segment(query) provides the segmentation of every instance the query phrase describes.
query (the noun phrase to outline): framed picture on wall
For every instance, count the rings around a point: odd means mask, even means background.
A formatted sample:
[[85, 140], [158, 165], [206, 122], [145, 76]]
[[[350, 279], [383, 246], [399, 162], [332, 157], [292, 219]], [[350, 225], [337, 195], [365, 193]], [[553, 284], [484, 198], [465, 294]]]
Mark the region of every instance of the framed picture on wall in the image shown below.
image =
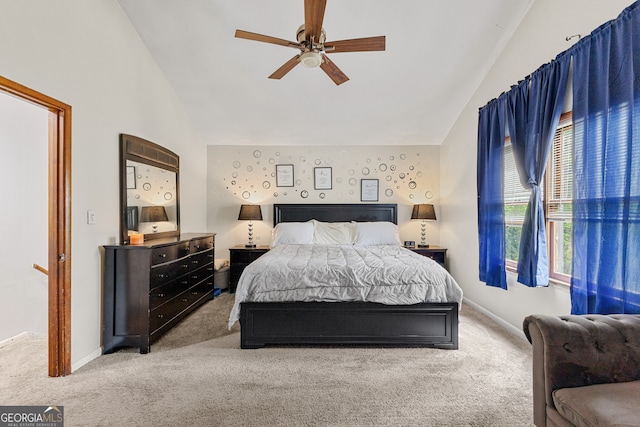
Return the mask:
[[280, 165], [276, 165], [276, 187], [294, 187], [294, 164], [282, 164]]
[[378, 202], [378, 195], [379, 179], [361, 179], [361, 201], [365, 202], [366, 201], [373, 201]]
[[332, 189], [332, 167], [314, 167], [314, 189], [319, 190], [325, 190]]

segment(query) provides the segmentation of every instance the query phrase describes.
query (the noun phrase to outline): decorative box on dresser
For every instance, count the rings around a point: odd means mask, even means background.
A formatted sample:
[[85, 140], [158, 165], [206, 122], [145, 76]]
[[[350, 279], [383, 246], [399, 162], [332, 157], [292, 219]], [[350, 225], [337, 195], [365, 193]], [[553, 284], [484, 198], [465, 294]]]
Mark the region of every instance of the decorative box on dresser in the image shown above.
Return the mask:
[[230, 275], [229, 292], [234, 293], [241, 275], [245, 268], [247, 266], [269, 250], [269, 246], [246, 247], [245, 245], [237, 245], [229, 249], [230, 253]]
[[434, 245], [430, 245], [427, 247], [421, 247], [417, 246], [413, 247], [409, 247], [405, 246], [405, 248], [409, 249], [419, 254], [432, 259], [437, 262], [441, 265], [446, 269], [446, 253], [447, 249], [439, 246]]
[[199, 234], [191, 233], [178, 236], [145, 241], [143, 245], [120, 245], [104, 246], [103, 342], [105, 354], [113, 352], [118, 347], [129, 346], [140, 347], [140, 353], [150, 352], [150, 345], [195, 309], [213, 297], [214, 253], [215, 234]]

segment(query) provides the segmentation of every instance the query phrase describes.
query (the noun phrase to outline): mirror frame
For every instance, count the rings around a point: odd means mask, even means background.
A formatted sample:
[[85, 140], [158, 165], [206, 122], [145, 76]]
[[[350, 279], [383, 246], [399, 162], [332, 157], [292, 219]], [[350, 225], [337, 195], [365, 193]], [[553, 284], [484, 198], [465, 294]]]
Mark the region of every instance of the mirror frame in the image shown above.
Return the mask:
[[149, 165], [176, 173], [176, 230], [149, 234], [144, 234], [144, 240], [150, 240], [180, 235], [180, 214], [179, 191], [179, 156], [171, 151], [154, 143], [138, 137], [126, 134], [120, 134], [120, 236], [121, 244], [127, 245], [130, 243], [129, 239], [127, 221], [127, 187], [126, 183], [127, 179], [126, 172], [127, 160], [133, 161]]

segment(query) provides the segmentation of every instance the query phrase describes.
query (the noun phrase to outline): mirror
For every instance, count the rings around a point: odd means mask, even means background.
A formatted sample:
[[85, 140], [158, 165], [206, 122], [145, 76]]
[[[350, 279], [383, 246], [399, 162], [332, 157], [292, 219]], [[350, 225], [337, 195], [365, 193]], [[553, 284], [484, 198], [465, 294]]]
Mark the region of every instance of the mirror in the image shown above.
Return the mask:
[[144, 233], [144, 240], [150, 240], [165, 237], [176, 236], [180, 234], [179, 210], [179, 157], [174, 153], [154, 143], [131, 135], [120, 134], [120, 189], [121, 211], [121, 244], [129, 244], [131, 233]]

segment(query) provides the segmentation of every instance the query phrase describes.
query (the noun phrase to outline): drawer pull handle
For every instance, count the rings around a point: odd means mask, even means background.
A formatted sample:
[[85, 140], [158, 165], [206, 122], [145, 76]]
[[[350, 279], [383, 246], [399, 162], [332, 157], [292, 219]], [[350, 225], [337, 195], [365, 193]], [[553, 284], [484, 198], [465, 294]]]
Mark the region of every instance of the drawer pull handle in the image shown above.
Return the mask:
[[198, 275], [192, 275], [191, 278], [196, 279], [198, 278]]
[[197, 250], [200, 249], [200, 245], [195, 245], [195, 249]]
[[164, 317], [163, 314], [159, 314], [156, 316], [160, 319], [162, 319]]
[[189, 267], [189, 265], [188, 264], [184, 264], [183, 263], [182, 268], [186, 268], [185, 269]]
[[199, 264], [199, 262], [200, 261], [196, 260], [191, 261], [194, 263], [192, 264]]
[[188, 280], [185, 280], [181, 282], [181, 284], [186, 285], [190, 284], [189, 283]]
[[158, 257], [162, 258], [166, 258], [167, 255], [164, 253], [162, 253], [158, 255], [160, 256]]
[[161, 293], [159, 294], [158, 295], [159, 298], [164, 298], [165, 296], [165, 294], [163, 293]]
[[166, 278], [167, 276], [167, 275], [163, 273], [159, 273], [157, 276], [157, 277], [163, 279], [161, 278]]
[[183, 297], [182, 302], [188, 302], [188, 298], [184, 298]]

